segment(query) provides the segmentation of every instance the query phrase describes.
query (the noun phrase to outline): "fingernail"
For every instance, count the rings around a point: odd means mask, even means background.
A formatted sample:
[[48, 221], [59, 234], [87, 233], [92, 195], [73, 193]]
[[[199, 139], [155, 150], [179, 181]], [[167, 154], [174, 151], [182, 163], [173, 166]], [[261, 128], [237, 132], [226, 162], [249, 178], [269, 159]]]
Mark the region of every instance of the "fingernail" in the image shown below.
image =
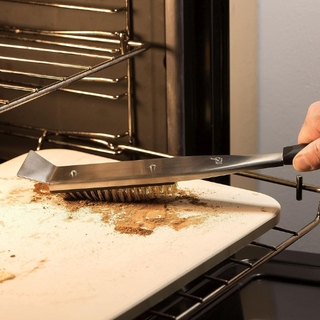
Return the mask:
[[298, 171], [304, 172], [305, 171], [309, 171], [313, 170], [313, 169], [310, 163], [304, 154], [299, 154], [294, 158], [293, 163], [294, 168]]

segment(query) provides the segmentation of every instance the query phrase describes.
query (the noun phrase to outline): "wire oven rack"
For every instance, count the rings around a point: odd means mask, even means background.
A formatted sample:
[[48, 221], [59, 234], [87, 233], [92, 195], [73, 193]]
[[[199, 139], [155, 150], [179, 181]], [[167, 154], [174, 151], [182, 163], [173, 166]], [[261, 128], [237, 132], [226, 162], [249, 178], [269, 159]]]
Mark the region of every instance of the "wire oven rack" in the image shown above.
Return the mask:
[[[132, 143], [133, 110], [132, 97], [132, 67], [131, 58], [149, 49], [149, 44], [130, 40], [130, 19], [131, 9], [130, 0], [125, 0], [125, 6], [111, 9], [102, 7], [82, 6], [62, 3], [22, 0], [1, 0], [1, 2], [8, 2], [32, 6], [53, 8], [57, 10], [70, 10], [113, 15], [123, 15], [125, 20], [125, 29], [111, 32], [102, 31], [64, 30], [46, 30], [34, 28], [26, 28], [14, 26], [0, 26], [0, 48], [14, 50], [16, 56], [0, 55], [0, 60], [8, 64], [18, 63], [18, 68], [0, 68], [0, 74], [13, 78], [8, 81], [0, 81], [0, 88], [25, 94], [15, 96], [11, 99], [0, 98], [0, 114], [33, 100], [58, 90], [76, 94], [92, 96], [105, 99], [117, 100], [127, 96], [128, 104], [128, 128], [127, 132], [106, 136], [111, 139], [116, 139], [127, 136], [129, 144]], [[111, 83], [116, 84], [123, 81], [127, 81], [127, 91], [116, 95], [99, 93], [92, 91], [86, 91], [69, 88], [70, 84], [80, 80], [92, 83]], [[127, 60], [127, 74], [115, 78], [94, 77], [90, 75]], [[30, 66], [39, 65], [52, 68], [55, 72], [47, 73], [36, 73], [19, 69], [20, 62]], [[71, 57], [81, 57], [87, 59], [88, 64], [80, 64], [69, 62]], [[52, 54], [55, 58], [44, 60], [36, 56], [40, 54]], [[48, 85], [39, 86], [33, 82], [39, 79], [43, 81], [51, 81]], [[30, 59], [20, 56], [26, 53], [32, 55]], [[58, 75], [55, 68], [59, 68]], [[97, 58], [100, 62], [96, 63]]]

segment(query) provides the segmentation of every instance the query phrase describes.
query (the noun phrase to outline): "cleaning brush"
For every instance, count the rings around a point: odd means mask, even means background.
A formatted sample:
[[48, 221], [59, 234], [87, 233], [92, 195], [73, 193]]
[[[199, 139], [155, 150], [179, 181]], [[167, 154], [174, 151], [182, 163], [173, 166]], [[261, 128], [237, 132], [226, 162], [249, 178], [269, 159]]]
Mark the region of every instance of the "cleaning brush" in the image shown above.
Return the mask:
[[79, 191], [64, 193], [64, 197], [67, 199], [82, 200], [88, 199], [94, 201], [103, 201], [122, 202], [141, 201], [154, 199], [162, 197], [175, 196], [177, 189], [177, 183], [173, 183], [175, 184], [162, 185], [146, 186], [126, 188], [117, 188], [97, 190]]
[[290, 164], [297, 153], [303, 149], [306, 145], [297, 145], [283, 148], [283, 152], [279, 153], [260, 155], [189, 156], [140, 160], [64, 166], [55, 166], [35, 152], [30, 151], [18, 172], [18, 176], [42, 182], [49, 184], [50, 193], [64, 193], [75, 199], [88, 199], [96, 201], [128, 201], [152, 199], [175, 194], [176, 188], [176, 182], [196, 179], [200, 179], [226, 175], [243, 171], [282, 166], [286, 164]]
[[[177, 189], [177, 182], [152, 183], [149, 179], [143, 183], [133, 180], [141, 170], [137, 165], [140, 161], [134, 161], [112, 162], [83, 165], [61, 166], [55, 166], [37, 153], [31, 150], [28, 154], [18, 173], [18, 176], [48, 184], [51, 193], [61, 193], [66, 199], [100, 201], [125, 202], [149, 200], [162, 197], [175, 196]], [[134, 164], [129, 171], [127, 165], [123, 168], [123, 164]], [[153, 169], [154, 161], [149, 166]]]

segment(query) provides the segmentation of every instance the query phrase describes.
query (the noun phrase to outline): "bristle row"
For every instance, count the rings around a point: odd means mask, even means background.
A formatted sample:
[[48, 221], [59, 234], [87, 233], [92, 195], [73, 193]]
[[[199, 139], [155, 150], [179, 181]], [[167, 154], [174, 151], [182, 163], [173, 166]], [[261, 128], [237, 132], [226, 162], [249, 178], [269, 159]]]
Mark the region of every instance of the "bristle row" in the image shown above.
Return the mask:
[[173, 196], [175, 195], [177, 188], [176, 183], [169, 185], [160, 185], [154, 186], [142, 187], [111, 189], [88, 191], [82, 191], [66, 193], [66, 197], [78, 200], [84, 199], [82, 200], [88, 199], [94, 201], [102, 201], [123, 202], [140, 201], [154, 199], [162, 197]]

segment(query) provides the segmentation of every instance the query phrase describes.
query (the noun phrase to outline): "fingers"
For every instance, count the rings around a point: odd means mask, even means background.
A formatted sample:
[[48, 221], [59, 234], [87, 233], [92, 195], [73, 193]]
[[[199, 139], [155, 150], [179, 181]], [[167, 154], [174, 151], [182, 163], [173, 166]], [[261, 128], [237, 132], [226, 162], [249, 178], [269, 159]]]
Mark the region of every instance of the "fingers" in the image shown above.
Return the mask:
[[305, 171], [310, 171], [320, 169], [320, 101], [314, 103], [309, 107], [307, 115], [298, 137], [298, 143], [308, 143], [310, 144], [306, 147], [294, 158], [293, 163], [294, 168], [298, 171], [304, 172]]
[[[293, 165], [296, 170], [302, 172], [315, 170], [320, 169], [320, 138], [318, 138], [307, 146], [301, 151], [297, 154], [293, 161]], [[320, 136], [319, 134], [318, 137]]]
[[299, 144], [304, 143], [309, 143], [319, 138], [320, 138], [320, 101], [314, 103], [309, 107], [307, 115], [305, 121], [301, 130], [298, 137], [298, 142]]

